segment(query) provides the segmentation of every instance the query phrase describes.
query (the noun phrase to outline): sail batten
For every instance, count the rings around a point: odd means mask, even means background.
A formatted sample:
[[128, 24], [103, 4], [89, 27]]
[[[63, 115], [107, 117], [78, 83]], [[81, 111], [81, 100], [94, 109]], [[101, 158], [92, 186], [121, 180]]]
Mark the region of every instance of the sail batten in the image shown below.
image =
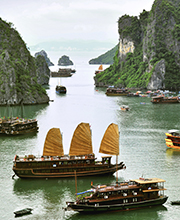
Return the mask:
[[64, 153], [62, 141], [62, 136], [59, 128], [53, 128], [48, 131], [44, 145], [43, 156], [64, 156]]
[[104, 134], [103, 138], [102, 139], [99, 151], [99, 153], [101, 153], [113, 155], [119, 155], [119, 132], [118, 125], [113, 123], [111, 123], [108, 127]]
[[93, 153], [92, 145], [91, 132], [89, 123], [80, 123], [75, 130], [72, 138], [69, 153], [69, 155], [72, 156], [82, 155], [91, 154]]

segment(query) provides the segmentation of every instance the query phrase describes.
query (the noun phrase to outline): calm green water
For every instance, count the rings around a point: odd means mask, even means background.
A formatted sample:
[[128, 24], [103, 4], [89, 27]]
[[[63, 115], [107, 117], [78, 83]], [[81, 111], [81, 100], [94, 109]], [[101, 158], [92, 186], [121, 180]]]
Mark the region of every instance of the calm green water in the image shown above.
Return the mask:
[[[158, 105], [153, 105], [149, 98], [117, 97], [106, 97], [105, 90], [94, 88], [94, 83], [93, 79], [94, 73], [98, 66], [90, 66], [84, 62], [79, 62], [76, 66], [76, 73], [70, 78], [65, 78], [61, 80], [61, 84], [67, 87], [67, 95], [57, 95], [55, 92], [55, 87], [58, 83], [58, 79], [54, 78], [50, 80], [50, 85], [47, 89], [50, 99], [55, 101], [48, 105], [30, 106], [24, 106], [24, 112], [26, 117], [38, 119], [39, 133], [36, 135], [29, 135], [13, 137], [0, 136], [0, 188], [1, 192], [0, 215], [0, 219], [14, 219], [14, 211], [27, 207], [33, 208], [33, 214], [19, 218], [21, 219], [58, 219], [77, 220], [82, 219], [95, 220], [110, 220], [114, 219], [129, 220], [170, 220], [179, 220], [180, 207], [176, 206], [171, 206], [170, 201], [180, 199], [180, 177], [179, 173], [180, 161], [180, 151], [167, 150], [164, 139], [166, 130], [175, 128], [180, 129], [179, 117], [180, 104]], [[99, 160], [101, 156], [98, 152], [101, 140], [108, 125], [113, 122], [119, 124], [120, 136], [120, 156], [119, 160], [125, 162], [127, 170], [118, 172], [119, 180], [128, 180], [132, 178], [138, 178], [142, 176], [149, 178], [156, 177], [166, 179], [165, 188], [167, 188], [166, 194], [170, 197], [164, 206], [133, 211], [117, 212], [101, 214], [83, 215], [73, 212], [65, 212], [61, 209], [65, 206], [65, 201], [71, 201], [75, 199], [75, 179], [33, 180], [22, 180], [16, 177], [14, 180], [11, 178], [13, 174], [12, 167], [15, 154], [21, 155], [28, 154], [42, 155], [45, 137], [49, 129], [53, 127], [59, 127], [63, 133], [64, 152], [68, 154], [71, 139], [76, 126], [82, 121], [91, 123], [94, 151]], [[90, 188], [91, 180], [95, 184], [100, 183], [104, 184], [114, 182], [116, 176], [100, 178], [96, 177], [82, 179], [78, 178], [78, 191], [82, 191]], [[129, 105], [131, 111], [127, 112], [122, 112], [119, 107], [123, 104]], [[1, 107], [0, 110], [1, 117], [7, 114], [7, 109]], [[20, 109], [17, 107], [11, 110], [14, 115], [20, 114]], [[144, 101], [146, 104], [139, 104]]]

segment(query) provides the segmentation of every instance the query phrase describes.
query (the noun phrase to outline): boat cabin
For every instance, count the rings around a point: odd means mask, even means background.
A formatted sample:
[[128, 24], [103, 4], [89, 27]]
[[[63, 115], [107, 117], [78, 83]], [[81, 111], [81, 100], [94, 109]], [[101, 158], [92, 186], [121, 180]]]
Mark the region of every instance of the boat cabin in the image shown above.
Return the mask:
[[164, 187], [164, 180], [157, 178], [147, 179], [141, 178], [139, 179], [131, 180], [128, 182], [122, 182], [115, 185], [111, 185], [111, 186], [104, 185], [92, 186], [91, 190], [90, 190], [80, 193], [77, 194], [79, 202], [83, 202], [88, 199], [90, 203], [97, 202], [102, 203], [100, 202], [104, 203], [104, 200], [109, 201], [110, 203], [114, 200], [118, 200], [118, 203], [127, 203], [136, 202], [153, 199], [158, 198], [162, 196], [164, 196], [164, 190], [166, 190]]

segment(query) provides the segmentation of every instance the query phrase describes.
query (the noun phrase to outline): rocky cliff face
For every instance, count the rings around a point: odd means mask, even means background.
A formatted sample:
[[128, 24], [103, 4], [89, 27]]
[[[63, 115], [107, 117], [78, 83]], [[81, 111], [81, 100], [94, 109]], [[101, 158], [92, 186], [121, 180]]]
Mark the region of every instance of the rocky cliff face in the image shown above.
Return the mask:
[[50, 60], [47, 55], [47, 54], [44, 50], [40, 50], [42, 51], [35, 53], [35, 58], [36, 58], [40, 55], [44, 57], [46, 62], [48, 66], [54, 66], [54, 65]]
[[[178, 1], [174, 0], [155, 0], [150, 12], [143, 11], [141, 14], [139, 19], [140, 25], [135, 28], [138, 33], [140, 40], [138, 44], [134, 36], [136, 35], [131, 32], [126, 32], [129, 26], [132, 32], [132, 20], [133, 22], [134, 17], [124, 16], [119, 20], [119, 31], [120, 35], [119, 48], [119, 52], [120, 62], [125, 60], [128, 53], [131, 52], [133, 53], [135, 48], [142, 44], [142, 56], [142, 61], [148, 64], [145, 71], [151, 75], [151, 76], [147, 85], [147, 89], [153, 89], [166, 88], [179, 89], [175, 86], [173, 84], [169, 85], [169, 82], [176, 78], [177, 71], [173, 71], [169, 63], [173, 61], [170, 58], [172, 55], [175, 66], [179, 69], [180, 63], [179, 55], [180, 49], [180, 21], [178, 18], [178, 12], [180, 8]], [[171, 73], [168, 72], [171, 70]]]
[[58, 65], [63, 66], [73, 65], [73, 63], [69, 58], [68, 56], [64, 55], [60, 58], [59, 57], [58, 64]]
[[138, 16], [133, 16], [125, 15], [119, 18], [118, 23], [119, 39], [119, 46], [118, 55], [115, 57], [113, 65], [102, 73], [95, 76], [96, 85], [100, 84], [109, 85], [109, 84], [121, 87], [152, 89], [154, 90], [159, 89], [166, 89], [180, 91], [180, 2], [177, 0], [155, 0], [153, 4], [150, 12], [144, 11]]
[[37, 70], [34, 59], [30, 54], [24, 42], [17, 31], [13, 27], [12, 23], [7, 23], [0, 18], [0, 105], [5, 105], [8, 100], [10, 104], [19, 104], [23, 98], [23, 104], [32, 104], [47, 103], [49, 102], [49, 98], [46, 93], [45, 89], [43, 89], [41, 85], [37, 83]]
[[49, 83], [50, 74], [50, 70], [48, 66], [44, 56], [39, 55], [37, 56], [36, 56], [35, 60], [37, 72], [37, 82], [42, 85], [48, 85]]

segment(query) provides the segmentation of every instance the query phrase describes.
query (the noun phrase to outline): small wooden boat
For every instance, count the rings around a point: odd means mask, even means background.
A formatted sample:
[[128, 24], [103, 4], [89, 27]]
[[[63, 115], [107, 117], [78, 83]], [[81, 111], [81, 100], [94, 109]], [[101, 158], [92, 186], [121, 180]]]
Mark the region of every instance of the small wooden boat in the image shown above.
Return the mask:
[[95, 71], [95, 74], [101, 73], [103, 70], [103, 65], [100, 65], [98, 69], [98, 70]]
[[77, 211], [81, 213], [86, 213], [118, 211], [124, 211], [131, 210], [148, 207], [156, 206], [164, 204], [168, 198], [164, 193], [165, 187], [164, 189], [164, 184], [165, 180], [157, 178], [153, 178], [149, 179], [140, 178], [132, 180], [125, 182], [117, 183], [113, 185], [105, 185], [91, 186], [91, 189], [84, 192], [78, 193], [76, 194], [76, 198], [75, 202], [66, 202], [67, 206], [65, 209], [67, 211], [72, 210]]
[[14, 212], [15, 216], [15, 217], [19, 217], [25, 215], [32, 214], [32, 210], [34, 209], [31, 208], [27, 208], [17, 211]]
[[56, 88], [56, 93], [61, 94], [66, 94], [67, 90], [65, 86], [57, 85]]
[[121, 170], [126, 168], [123, 162], [112, 164], [111, 161], [112, 155], [119, 155], [119, 134], [118, 125], [113, 123], [109, 125], [102, 139], [100, 147], [98, 152], [105, 154], [109, 154], [106, 156], [102, 156], [102, 160], [98, 161], [93, 152], [91, 135], [91, 131], [89, 123], [80, 123], [74, 132], [71, 142], [69, 153], [69, 155], [64, 155], [63, 145], [62, 140], [62, 135], [59, 128], [53, 128], [48, 131], [44, 144], [43, 155], [41, 156], [27, 155], [29, 156], [20, 156], [16, 155], [13, 162], [13, 170], [16, 175], [21, 178], [71, 178], [75, 176], [74, 171], [76, 171], [77, 177], [98, 176], [105, 175], [113, 175], [116, 171]]
[[165, 139], [167, 147], [175, 149], [179, 149], [180, 151], [180, 131], [175, 129], [170, 129], [172, 130], [166, 131], [168, 132], [164, 134], [166, 134], [166, 139]]
[[125, 105], [121, 106], [121, 110], [124, 111], [129, 111], [129, 107], [127, 106], [123, 106]]
[[178, 201], [171, 201], [171, 205], [180, 205], [180, 200], [176, 200]]

